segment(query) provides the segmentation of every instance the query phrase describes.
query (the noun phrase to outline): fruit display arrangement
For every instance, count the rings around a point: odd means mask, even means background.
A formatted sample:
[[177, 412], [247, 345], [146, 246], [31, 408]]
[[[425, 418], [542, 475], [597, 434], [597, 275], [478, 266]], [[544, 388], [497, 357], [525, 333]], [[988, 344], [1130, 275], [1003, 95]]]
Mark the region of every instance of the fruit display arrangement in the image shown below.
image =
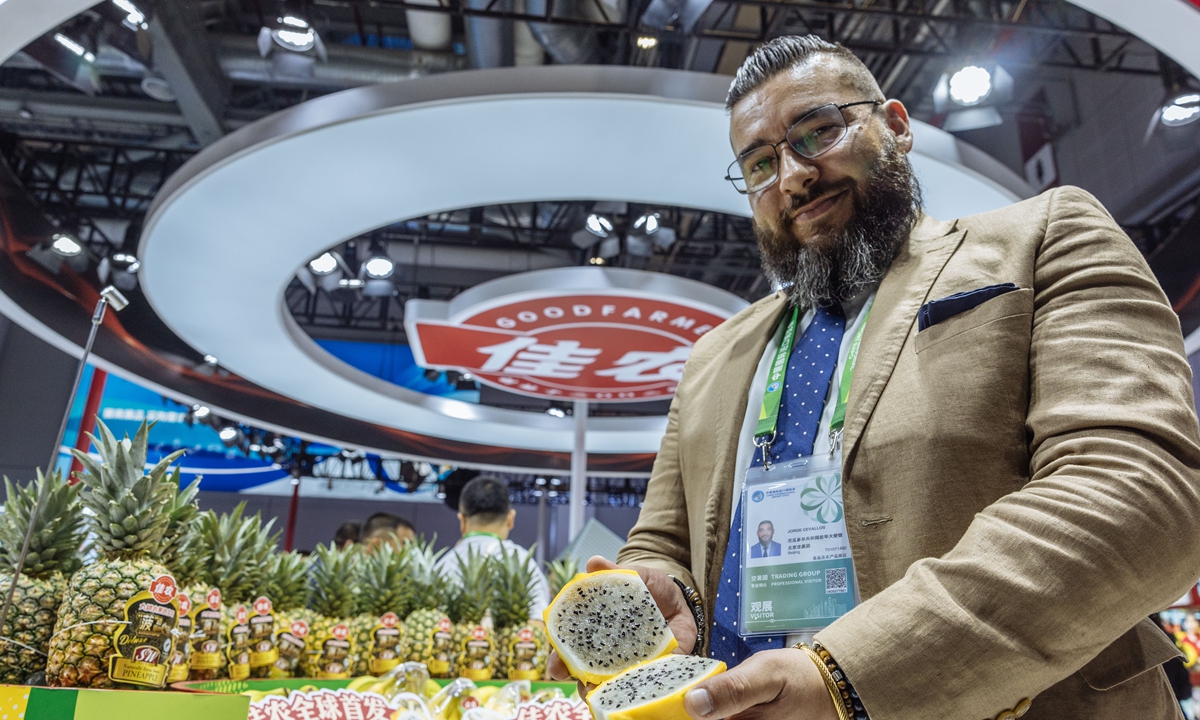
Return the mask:
[[[60, 475], [46, 476], [21, 488], [8, 483], [6, 511], [0, 515], [0, 549], [19, 547], [31, 520], [35, 529], [8, 618], [0, 632], [0, 682], [45, 684], [54, 687], [156, 689], [184, 680], [311, 677], [331, 680], [369, 675], [384, 678], [405, 663], [421, 663], [434, 678], [542, 680], [550, 644], [542, 624], [528, 618], [535, 567], [529, 554], [512, 552], [493, 557], [471, 554], [457, 558], [460, 581], [452, 582], [437, 569], [442, 553], [421, 538], [398, 547], [385, 544], [376, 548], [320, 546], [309, 556], [276, 550], [280, 533], [258, 515], [246, 516], [243, 503], [229, 513], [200, 512], [196, 501], [199, 479], [181, 489], [178, 470], [169, 471], [182, 452], [172, 453], [146, 471], [149, 426], [144, 423], [133, 438], [118, 439], [99, 421], [97, 436], [91, 437], [100, 459], [72, 451], [85, 468], [77, 485], [68, 485]], [[568, 584], [575, 571], [572, 562], [551, 563], [548, 574], [554, 588]], [[12, 578], [14, 554], [0, 550], [0, 587], [7, 588]], [[44, 505], [34, 518], [38, 490], [47, 485]]]

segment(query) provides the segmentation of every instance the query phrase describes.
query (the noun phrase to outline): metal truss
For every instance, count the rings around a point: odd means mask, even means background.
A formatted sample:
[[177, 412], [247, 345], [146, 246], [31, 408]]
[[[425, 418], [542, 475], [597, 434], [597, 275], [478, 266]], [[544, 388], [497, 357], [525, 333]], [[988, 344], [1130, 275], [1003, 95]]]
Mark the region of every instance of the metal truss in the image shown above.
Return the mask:
[[123, 245], [126, 238], [117, 230], [140, 224], [158, 190], [167, 178], [194, 153], [187, 151], [125, 146], [109, 144], [33, 138], [0, 133], [0, 155], [37, 203], [42, 211], [62, 228], [77, 233], [80, 239], [102, 255]]

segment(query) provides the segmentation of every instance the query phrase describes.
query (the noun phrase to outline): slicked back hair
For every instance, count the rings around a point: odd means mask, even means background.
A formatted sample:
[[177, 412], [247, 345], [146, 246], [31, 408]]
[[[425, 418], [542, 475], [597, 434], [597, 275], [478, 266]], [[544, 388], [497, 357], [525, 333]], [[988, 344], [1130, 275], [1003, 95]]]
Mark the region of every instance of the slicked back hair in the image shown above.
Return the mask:
[[820, 56], [836, 59], [842, 63], [852, 86], [864, 96], [860, 99], [882, 99], [882, 93], [871, 71], [849, 50], [840, 44], [830, 42], [812, 34], [801, 36], [785, 36], [774, 39], [760, 46], [743, 62], [730, 86], [726, 100], [726, 109], [730, 110], [743, 98], [776, 76]]

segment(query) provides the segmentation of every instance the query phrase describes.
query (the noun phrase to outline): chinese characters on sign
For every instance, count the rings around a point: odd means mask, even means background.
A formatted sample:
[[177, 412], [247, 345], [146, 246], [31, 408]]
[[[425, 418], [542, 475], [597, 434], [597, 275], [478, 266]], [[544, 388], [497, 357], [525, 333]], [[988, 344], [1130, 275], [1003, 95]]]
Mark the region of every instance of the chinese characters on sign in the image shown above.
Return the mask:
[[409, 323], [409, 338], [420, 366], [453, 369], [472, 373], [479, 381], [512, 392], [548, 398], [610, 402], [664, 399], [672, 396], [694, 343], [726, 318], [721, 311], [647, 295], [560, 294], [495, 303], [467, 309], [451, 320], [416, 320]]

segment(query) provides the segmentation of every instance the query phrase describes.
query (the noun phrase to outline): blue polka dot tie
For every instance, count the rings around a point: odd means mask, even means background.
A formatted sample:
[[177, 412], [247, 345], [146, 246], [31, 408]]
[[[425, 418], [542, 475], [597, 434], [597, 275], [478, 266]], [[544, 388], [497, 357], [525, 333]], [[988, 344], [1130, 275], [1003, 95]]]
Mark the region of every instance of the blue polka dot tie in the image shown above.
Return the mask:
[[[840, 305], [827, 308], [818, 308], [813, 319], [793, 348], [786, 372], [775, 438], [769, 449], [773, 464], [790, 461], [798, 457], [811, 455], [821, 416], [837, 362], [846, 319]], [[713, 617], [709, 654], [733, 667], [757, 651], [782, 647], [786, 639], [783, 635], [740, 637], [738, 633], [738, 609], [741, 582], [738, 552], [746, 552], [742, 534], [742, 510], [739, 497], [735, 497], [736, 508], [723, 564]], [[763, 452], [756, 450], [751, 467], [763, 465]]]

